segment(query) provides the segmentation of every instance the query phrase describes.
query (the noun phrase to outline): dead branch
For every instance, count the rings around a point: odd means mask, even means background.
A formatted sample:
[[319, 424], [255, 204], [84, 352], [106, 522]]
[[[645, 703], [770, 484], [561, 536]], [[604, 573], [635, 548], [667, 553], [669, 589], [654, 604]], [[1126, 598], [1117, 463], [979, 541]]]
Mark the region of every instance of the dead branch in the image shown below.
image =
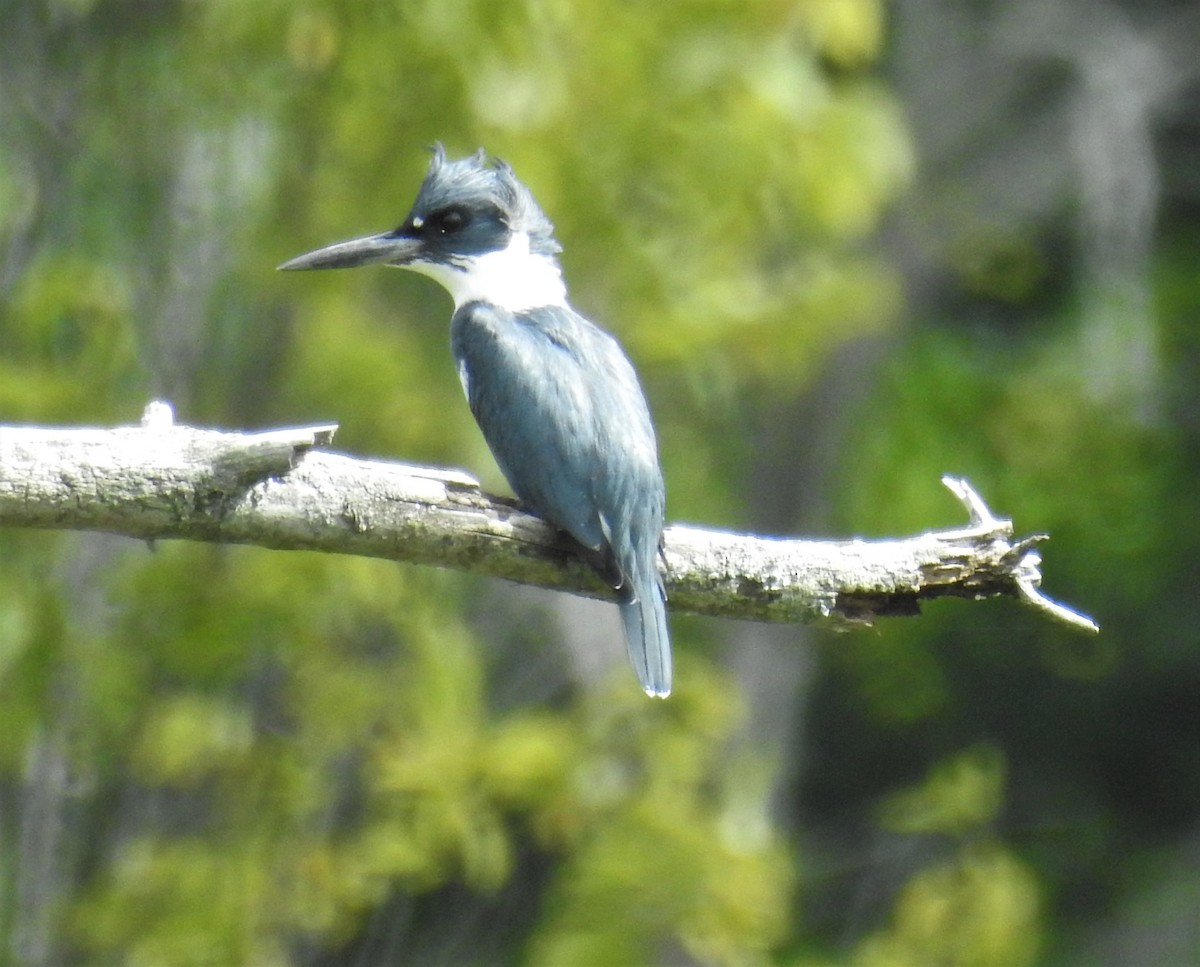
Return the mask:
[[[331, 425], [246, 433], [198, 429], [175, 424], [168, 405], [154, 402], [139, 427], [55, 428], [0, 426], [0, 526], [104, 531], [147, 540], [181, 539], [360, 555], [445, 567], [596, 597], [610, 594], [564, 536], [512, 500], [485, 494], [475, 480], [461, 472], [356, 458], [324, 450], [337, 427]], [[965, 481], [947, 476], [942, 480], [968, 509], [968, 526], [898, 539], [825, 541], [767, 538], [675, 525], [664, 532], [664, 574], [673, 610], [765, 621], [870, 621], [882, 615], [916, 614], [922, 601], [947, 596], [974, 598], [1013, 596], [1076, 628], [1098, 631], [1092, 620], [1041, 595], [1040, 559], [1033, 547], [1044, 535], [1015, 539], [1011, 520], [996, 518]]]

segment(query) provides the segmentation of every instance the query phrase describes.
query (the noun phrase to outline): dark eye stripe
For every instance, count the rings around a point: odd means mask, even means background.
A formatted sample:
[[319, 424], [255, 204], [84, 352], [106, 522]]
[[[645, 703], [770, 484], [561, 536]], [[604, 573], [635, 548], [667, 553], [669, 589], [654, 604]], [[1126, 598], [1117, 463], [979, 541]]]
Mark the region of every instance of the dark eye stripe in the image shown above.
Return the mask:
[[469, 222], [469, 215], [459, 207], [447, 209], [434, 215], [430, 220], [432, 229], [442, 235], [453, 234], [463, 229]]

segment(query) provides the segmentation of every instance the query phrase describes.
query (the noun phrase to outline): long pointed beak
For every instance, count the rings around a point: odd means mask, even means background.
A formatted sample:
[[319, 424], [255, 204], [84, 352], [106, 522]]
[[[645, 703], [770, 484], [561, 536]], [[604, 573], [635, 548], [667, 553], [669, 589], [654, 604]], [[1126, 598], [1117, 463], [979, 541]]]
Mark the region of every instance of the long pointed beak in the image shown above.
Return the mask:
[[306, 270], [356, 267], [369, 264], [384, 263], [398, 266], [408, 264], [419, 256], [421, 249], [421, 240], [388, 232], [335, 243], [298, 256], [278, 266], [278, 270]]

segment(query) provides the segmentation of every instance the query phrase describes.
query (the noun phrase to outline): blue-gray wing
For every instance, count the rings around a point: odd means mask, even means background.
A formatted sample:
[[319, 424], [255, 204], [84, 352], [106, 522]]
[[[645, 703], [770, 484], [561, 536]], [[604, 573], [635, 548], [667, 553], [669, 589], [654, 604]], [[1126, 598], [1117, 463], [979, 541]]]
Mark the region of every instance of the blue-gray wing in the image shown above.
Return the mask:
[[665, 497], [652, 424], [636, 375], [615, 340], [567, 307], [544, 307], [519, 316], [485, 303], [469, 303], [455, 312], [451, 327], [452, 347], [470, 407], [500, 468], [519, 498], [584, 546], [600, 553], [609, 566], [606, 574], [618, 588], [631, 656], [645, 689], [657, 695], [670, 692], [671, 667], [663, 590], [655, 559], [662, 532]]

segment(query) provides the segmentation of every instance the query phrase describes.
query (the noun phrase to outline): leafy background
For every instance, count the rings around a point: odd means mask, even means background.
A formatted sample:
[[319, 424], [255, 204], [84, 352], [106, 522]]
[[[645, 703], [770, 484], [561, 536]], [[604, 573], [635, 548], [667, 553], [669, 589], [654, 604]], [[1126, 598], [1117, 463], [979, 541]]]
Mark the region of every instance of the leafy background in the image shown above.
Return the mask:
[[461, 399], [447, 353], [448, 300], [427, 280], [382, 270], [283, 277], [272, 267], [301, 250], [399, 223], [437, 139], [458, 155], [482, 145], [510, 161], [557, 222], [575, 303], [617, 332], [641, 371], [659, 429], [672, 519], [772, 533], [900, 535], [962, 518], [937, 476], [963, 473], [1023, 531], [1048, 531], [1049, 591], [1096, 614], [1105, 633], [1087, 641], [1007, 604], [940, 604], [923, 617], [846, 635], [674, 616], [678, 691], [666, 704], [645, 700], [631, 679], [612, 607], [426, 569], [338, 557], [11, 530], [0, 534], [0, 964], [259, 965], [497, 964], [910, 965], [1173, 965], [1200, 962], [1200, 651], [1197, 647], [1200, 216], [1197, 9], [1167, 0], [893, 0], [682, 2], [419, 0], [22, 0], [0, 4], [0, 422], [134, 423], [148, 398], [169, 398], [187, 423], [246, 428], [337, 420], [346, 451], [469, 468], [495, 490], [504, 486]]

